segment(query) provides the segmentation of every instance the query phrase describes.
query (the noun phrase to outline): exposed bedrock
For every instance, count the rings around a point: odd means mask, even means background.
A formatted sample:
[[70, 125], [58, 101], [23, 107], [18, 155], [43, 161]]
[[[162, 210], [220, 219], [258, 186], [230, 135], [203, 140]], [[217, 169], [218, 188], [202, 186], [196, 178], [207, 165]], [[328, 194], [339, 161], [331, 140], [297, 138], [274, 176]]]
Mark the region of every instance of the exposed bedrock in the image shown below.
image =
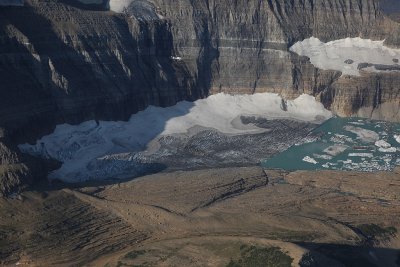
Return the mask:
[[397, 85], [400, 74], [395, 72], [387, 74], [370, 74], [355, 78], [342, 77], [340, 72], [318, 70], [304, 57], [288, 52], [288, 48], [297, 41], [314, 36], [324, 41], [357, 36], [379, 40], [386, 39], [386, 45], [400, 46], [400, 25], [381, 13], [379, 0], [262, 0], [240, 1], [214, 0], [135, 0], [121, 13], [107, 11], [110, 2], [98, 0], [26, 0], [24, 7], [14, 6], [0, 7], [0, 136], [11, 148], [17, 143], [35, 140], [54, 129], [55, 125], [63, 122], [76, 123], [91, 119], [122, 120], [150, 105], [169, 106], [181, 100], [193, 100], [218, 92], [239, 93], [276, 92], [290, 99], [304, 93], [316, 95], [325, 105], [341, 115], [356, 115], [400, 121], [398, 110], [399, 92]]
[[[397, 74], [368, 75], [352, 85], [342, 81], [340, 72], [318, 70], [311, 65], [307, 59], [288, 52], [288, 48], [297, 41], [313, 36], [325, 41], [349, 37], [359, 37], [380, 40], [385, 39], [388, 46], [399, 46], [399, 25], [386, 17], [380, 10], [379, 1], [284, 1], [232, 1], [228, 2], [214, 1], [164, 1], [156, 1], [161, 14], [171, 20], [176, 50], [185, 62], [192, 62], [194, 55], [200, 55], [205, 48], [209, 51], [204, 61], [212, 68], [210, 88], [211, 92], [248, 93], [268, 91], [279, 93], [287, 97], [294, 97], [303, 92], [319, 96], [325, 105], [341, 115], [356, 115], [393, 120], [400, 120], [399, 114], [387, 112], [383, 106], [399, 102], [396, 85]], [[375, 99], [377, 83], [381, 83], [380, 91], [386, 97], [380, 97], [378, 104], [369, 99]], [[352, 101], [345, 98], [332, 99], [341, 93], [353, 97]], [[361, 86], [364, 99], [357, 99]], [[359, 111], [359, 109], [370, 110], [370, 112]]]

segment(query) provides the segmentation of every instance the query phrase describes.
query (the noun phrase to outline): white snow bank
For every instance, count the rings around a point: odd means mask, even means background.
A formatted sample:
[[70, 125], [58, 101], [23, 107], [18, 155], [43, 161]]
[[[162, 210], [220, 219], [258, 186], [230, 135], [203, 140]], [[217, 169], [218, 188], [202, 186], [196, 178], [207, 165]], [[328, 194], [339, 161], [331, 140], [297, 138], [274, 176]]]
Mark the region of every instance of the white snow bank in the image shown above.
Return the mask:
[[395, 140], [399, 143], [400, 143], [400, 135], [394, 135]]
[[371, 130], [365, 129], [364, 128], [347, 125], [347, 126], [344, 127], [345, 130], [353, 133], [356, 134], [359, 139], [364, 142], [369, 143], [373, 143], [379, 140], [379, 134]]
[[126, 122], [101, 121], [97, 125], [96, 121], [88, 121], [74, 126], [66, 124], [58, 125], [53, 133], [42, 138], [34, 145], [25, 144], [18, 146], [22, 151], [32, 154], [56, 159], [64, 163], [62, 167], [51, 174], [49, 178], [57, 178], [69, 182], [79, 179], [103, 179], [105, 177], [96, 177], [96, 166], [88, 164], [97, 159], [120, 153], [140, 151], [146, 151], [151, 142], [161, 136], [186, 133], [192, 128], [196, 126], [215, 129], [226, 134], [253, 134], [266, 131], [251, 124], [247, 125], [242, 124], [239, 117], [243, 115], [271, 118], [288, 118], [305, 121], [321, 122], [328, 119], [332, 116], [331, 112], [325, 109], [322, 104], [316, 101], [314, 97], [307, 95], [303, 95], [292, 101], [287, 101], [287, 112], [281, 109], [282, 99], [277, 94], [263, 93], [251, 95], [238, 95], [218, 94], [192, 103], [184, 101], [179, 103], [174, 106], [165, 108], [150, 106], [145, 110], [131, 116], [130, 120]]
[[110, 0], [109, 3], [110, 10], [111, 10], [115, 12], [122, 12], [124, 8], [129, 6], [134, 0]]
[[[394, 64], [394, 59], [400, 59], [400, 49], [394, 49], [384, 46], [384, 41], [373, 41], [368, 39], [354, 38], [350, 38], [342, 39], [325, 43], [321, 42], [318, 38], [311, 37], [295, 44], [289, 50], [299, 55], [309, 57], [312, 64], [316, 67], [325, 70], [333, 70], [340, 71], [345, 75], [359, 75], [358, 64], [361, 63], [392, 65]], [[348, 60], [354, 61], [351, 65], [344, 62]], [[374, 68], [368, 68], [367, 71], [378, 71]]]

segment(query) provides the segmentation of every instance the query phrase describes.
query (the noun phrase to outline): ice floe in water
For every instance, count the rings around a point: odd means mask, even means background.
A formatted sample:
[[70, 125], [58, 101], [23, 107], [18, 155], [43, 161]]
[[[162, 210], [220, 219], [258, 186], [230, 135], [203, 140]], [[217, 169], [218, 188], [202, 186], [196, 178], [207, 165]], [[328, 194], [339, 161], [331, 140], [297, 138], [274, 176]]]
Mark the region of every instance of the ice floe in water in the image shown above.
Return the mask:
[[[170, 107], [164, 108], [151, 106], [146, 109], [131, 116], [130, 120], [126, 122], [100, 121], [101, 122], [89, 121], [77, 125], [59, 124], [53, 133], [42, 138], [33, 145], [25, 144], [18, 146], [21, 150], [31, 154], [58, 160], [63, 163], [61, 168], [50, 174], [48, 178], [56, 178], [71, 182], [93, 179], [116, 178], [120, 176], [119, 169], [131, 169], [126, 175], [133, 175], [137, 169], [147, 166], [149, 162], [143, 161], [137, 155], [131, 157], [123, 154], [128, 152], [143, 151], [150, 154], [157, 146], [157, 139], [163, 136], [185, 134], [198, 128], [206, 128], [213, 129], [228, 135], [254, 134], [263, 133], [265, 129], [259, 128], [252, 124], [242, 124], [239, 116], [253, 116], [271, 119], [276, 118], [288, 118], [296, 120], [311, 122], [322, 122], [332, 116], [331, 112], [325, 109], [322, 104], [316, 101], [314, 97], [307, 95], [302, 95], [296, 99], [287, 101], [286, 109], [281, 109], [282, 99], [277, 94], [265, 93], [250, 95], [240, 95], [218, 94], [193, 102], [184, 101]], [[99, 173], [99, 168], [107, 168], [108, 177], [104, 177], [104, 172]], [[141, 166], [132, 164], [136, 162], [141, 162]], [[107, 161], [110, 166], [103, 166]], [[123, 167], [117, 168], [117, 163]]]
[[307, 156], [303, 158], [303, 161], [306, 162], [313, 164], [318, 164], [318, 162], [314, 159], [308, 156]]
[[326, 153], [332, 156], [336, 156], [342, 153], [349, 148], [345, 145], [336, 144], [331, 146], [322, 151]]
[[349, 153], [349, 157], [358, 157], [369, 158], [373, 158], [373, 153]]
[[380, 121], [362, 120], [355, 118], [332, 118], [310, 133], [320, 138], [313, 141], [294, 146], [270, 159], [266, 159], [262, 164], [265, 168], [280, 168], [288, 170], [308, 170], [323, 169], [342, 170], [365, 171], [369, 172], [374, 171], [392, 171], [400, 162], [400, 148], [397, 147], [399, 143], [396, 137], [400, 137], [400, 124]]
[[390, 148], [391, 146], [392, 145], [384, 140], [379, 140], [375, 142], [375, 146], [382, 148]]
[[372, 143], [378, 140], [379, 138], [379, 134], [374, 131], [359, 127], [355, 127], [350, 125], [346, 125], [344, 129], [357, 135], [358, 138], [362, 141], [368, 143]]
[[379, 151], [385, 153], [394, 153], [398, 150], [397, 149], [396, 147], [392, 147], [392, 145], [384, 140], [379, 140], [375, 142], [375, 146], [377, 146]]
[[313, 154], [313, 157], [317, 159], [330, 160], [334, 157], [333, 156], [322, 154]]
[[311, 37], [295, 44], [289, 50], [296, 53], [299, 55], [309, 57], [312, 64], [316, 67], [325, 70], [334, 70], [342, 72], [345, 75], [360, 75], [360, 68], [361, 68], [367, 71], [376, 72], [379, 70], [399, 70], [395, 63], [400, 59], [400, 49], [393, 49], [385, 46], [383, 41], [373, 41], [368, 39], [356, 38], [349, 38], [337, 40], [326, 43], [321, 42], [318, 38]]

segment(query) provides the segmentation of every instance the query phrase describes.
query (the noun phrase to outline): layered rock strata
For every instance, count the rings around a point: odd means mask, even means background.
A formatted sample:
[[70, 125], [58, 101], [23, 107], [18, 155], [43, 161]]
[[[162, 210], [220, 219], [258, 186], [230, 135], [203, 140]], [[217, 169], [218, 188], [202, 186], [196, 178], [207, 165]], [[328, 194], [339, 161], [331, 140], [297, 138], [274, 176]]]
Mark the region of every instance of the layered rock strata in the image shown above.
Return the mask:
[[106, 1], [26, 0], [24, 7], [0, 7], [0, 129], [2, 140], [8, 145], [34, 140], [54, 129], [55, 125], [63, 122], [76, 123], [91, 119], [122, 120], [150, 105], [169, 106], [181, 100], [194, 100], [216, 92], [240, 93], [275, 92], [289, 98], [305, 93], [317, 96], [323, 104], [341, 116], [359, 115], [380, 119], [399, 121], [399, 85], [400, 74], [396, 72], [364, 74], [360, 77], [342, 76], [340, 72], [316, 69], [307, 58], [298, 56], [287, 49], [296, 42], [314, 36], [324, 41], [356, 36], [378, 40], [386, 39], [386, 45], [396, 47], [400, 46], [400, 28], [398, 23], [385, 16], [378, 0], [317, 0], [224, 1], [208, 0], [135, 0], [121, 13], [106, 11], [110, 5]]

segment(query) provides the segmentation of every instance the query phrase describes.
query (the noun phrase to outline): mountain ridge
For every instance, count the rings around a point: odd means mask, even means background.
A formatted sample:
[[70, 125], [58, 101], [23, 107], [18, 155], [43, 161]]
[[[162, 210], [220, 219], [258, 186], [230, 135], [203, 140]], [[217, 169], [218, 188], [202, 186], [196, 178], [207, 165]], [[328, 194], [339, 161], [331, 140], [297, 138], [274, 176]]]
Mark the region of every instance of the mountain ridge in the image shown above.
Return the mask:
[[[131, 114], [144, 109], [149, 105], [170, 106], [182, 100], [195, 100], [218, 92], [241, 93], [274, 92], [290, 99], [305, 93], [316, 96], [325, 106], [341, 116], [359, 116], [396, 121], [400, 121], [399, 106], [400, 91], [397, 87], [400, 81], [400, 73], [372, 73], [357, 77], [341, 76], [340, 72], [316, 69], [306, 57], [301, 57], [287, 50], [296, 42], [312, 36], [328, 41], [348, 37], [359, 37], [376, 40], [386, 39], [385, 44], [394, 47], [400, 47], [400, 28], [398, 23], [388, 18], [382, 11], [378, 0], [347, 0], [299, 1], [279, 0], [239, 2], [204, 0], [173, 0], [137, 1], [121, 14], [103, 10], [104, 6], [94, 5], [77, 5], [77, 2], [60, 1], [27, 0], [24, 7], [0, 7], [0, 78], [3, 82], [0, 92], [0, 138], [9, 152], [21, 155], [14, 149], [17, 143], [32, 142], [53, 130], [57, 124], [64, 123], [76, 124], [86, 120], [127, 120]], [[30, 182], [36, 179], [23, 178], [2, 192], [10, 192], [25, 180]], [[20, 160], [21, 168], [28, 170], [29, 161]], [[3, 161], [2, 165], [14, 162], [11, 158]], [[134, 12], [138, 7], [147, 12]]]

